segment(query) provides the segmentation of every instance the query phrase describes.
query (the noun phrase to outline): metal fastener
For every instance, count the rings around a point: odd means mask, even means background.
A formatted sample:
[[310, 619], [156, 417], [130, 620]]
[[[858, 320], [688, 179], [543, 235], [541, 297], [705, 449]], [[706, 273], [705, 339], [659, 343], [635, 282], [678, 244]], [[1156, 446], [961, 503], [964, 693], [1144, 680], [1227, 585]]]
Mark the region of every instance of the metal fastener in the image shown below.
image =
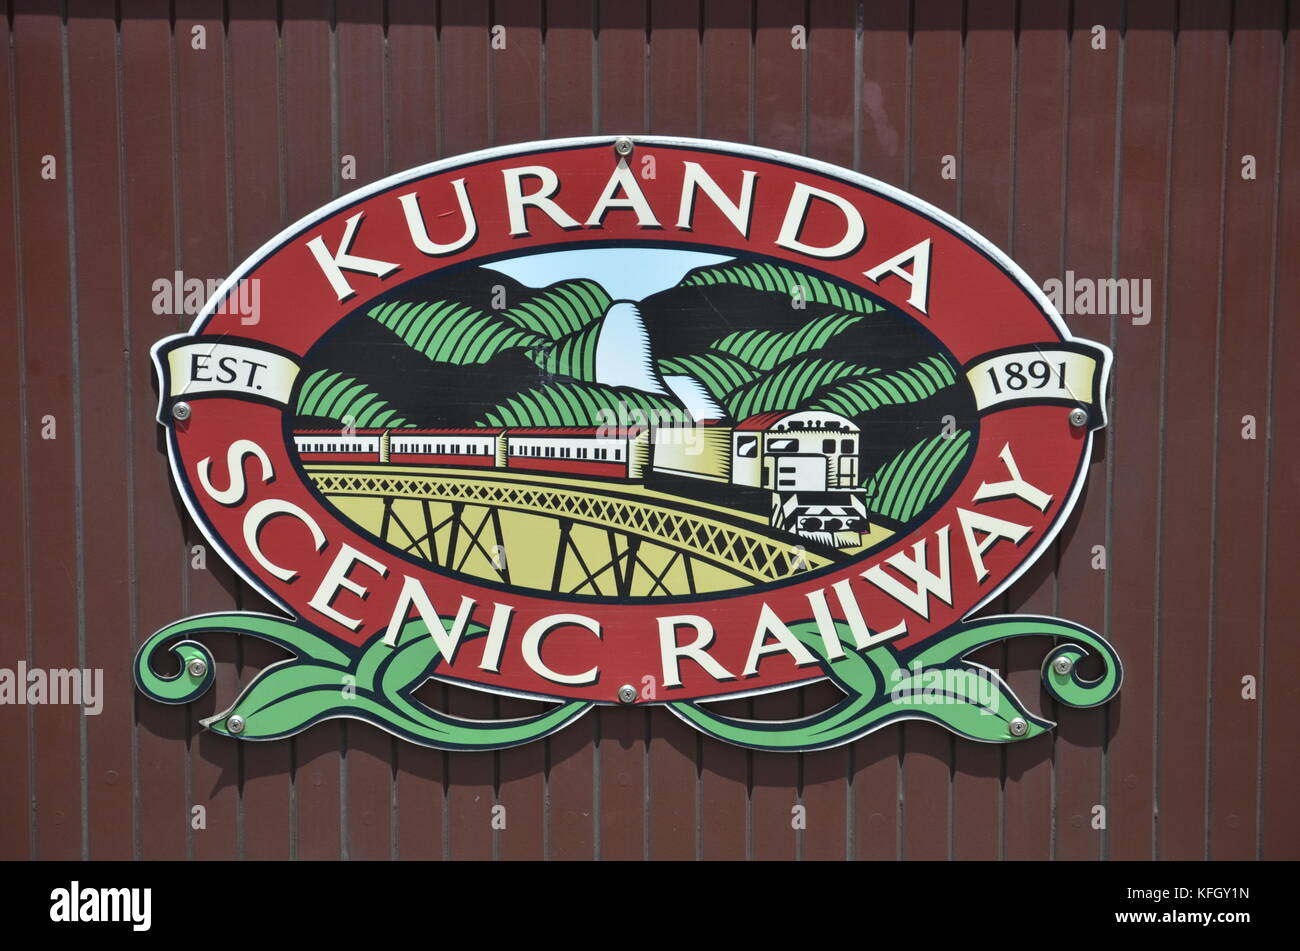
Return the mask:
[[635, 701], [637, 694], [635, 687], [629, 684], [624, 684], [618, 690], [617, 695], [620, 702], [625, 704], [629, 704]]
[[207, 674], [208, 668], [207, 662], [202, 658], [193, 658], [188, 662], [187, 669], [190, 676], [194, 678], [202, 678]]
[[184, 421], [189, 419], [191, 415], [191, 408], [189, 404], [182, 401], [174, 404], [172, 408], [172, 414], [175, 419], [180, 421]]
[[1070, 673], [1073, 667], [1073, 662], [1068, 656], [1059, 656], [1053, 663], [1053, 668], [1057, 674], [1066, 675]]
[[615, 140], [614, 147], [615, 152], [620, 156], [626, 157], [632, 154], [634, 146], [631, 138], [626, 136], [620, 136]]
[[238, 715], [231, 715], [226, 722], [227, 730], [232, 734], [239, 734], [243, 732], [245, 728], [245, 722], [244, 718]]
[[1023, 736], [1027, 733], [1028, 729], [1027, 721], [1021, 717], [1015, 717], [1009, 721], [1008, 725], [1010, 733], [1014, 736], [1018, 737]]
[[1083, 427], [1089, 422], [1089, 416], [1087, 411], [1081, 408], [1074, 408], [1069, 415], [1070, 424], [1076, 427]]

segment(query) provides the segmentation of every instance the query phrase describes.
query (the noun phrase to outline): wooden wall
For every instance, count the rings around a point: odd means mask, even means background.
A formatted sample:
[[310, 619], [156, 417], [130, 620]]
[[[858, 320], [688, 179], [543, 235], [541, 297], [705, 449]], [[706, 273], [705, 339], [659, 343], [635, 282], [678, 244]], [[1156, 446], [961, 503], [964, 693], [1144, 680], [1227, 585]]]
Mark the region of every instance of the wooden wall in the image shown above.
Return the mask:
[[[0, 390], [12, 420], [0, 458], [0, 666], [103, 667], [107, 694], [102, 715], [84, 718], [76, 707], [0, 706], [0, 857], [57, 858], [1231, 858], [1300, 856], [1300, 814], [1289, 800], [1300, 773], [1300, 586], [1295, 585], [1300, 375], [1286, 369], [1300, 346], [1300, 87], [1299, 2], [1064, 0], [492, 0], [200, 0], [11, 2], [0, 26], [0, 222], [11, 237], [0, 260]], [[1039, 282], [1066, 274], [1151, 280], [1151, 319], [1069, 317], [1074, 333], [1110, 344], [1117, 356], [1109, 429], [1101, 435], [1087, 491], [1055, 547], [1003, 600], [1005, 610], [1058, 614], [1108, 632], [1127, 665], [1121, 697], [1098, 711], [1057, 710], [1036, 685], [1044, 645], [1015, 645], [985, 657], [1060, 725], [1052, 736], [1009, 748], [959, 741], [928, 723], [890, 727], [843, 748], [800, 756], [753, 753], [703, 739], [663, 710], [603, 709], [545, 742], [496, 754], [445, 754], [406, 745], [360, 723], [325, 722], [291, 741], [242, 745], [195, 729], [270, 657], [259, 645], [215, 641], [219, 686], [193, 707], [169, 708], [136, 695], [129, 662], [140, 639], [183, 614], [260, 605], [214, 556], [195, 570], [191, 547], [202, 541], [169, 485], [148, 347], [190, 321], [153, 312], [156, 279], [223, 276], [283, 226], [348, 190], [410, 166], [495, 144], [580, 134], [646, 132], [759, 143], [856, 168], [951, 211], [1005, 249]], [[799, 712], [825, 700], [825, 687], [735, 703], [764, 715]], [[510, 713], [510, 701], [447, 691], [457, 713]], [[506, 805], [507, 829], [491, 828], [493, 805]], [[506, 49], [490, 48], [491, 26], [505, 26]], [[793, 26], [806, 27], [807, 51], [792, 48]], [[806, 806], [807, 829], [792, 829], [793, 806]], [[340, 178], [343, 156], [355, 157], [356, 180]], [[192, 806], [206, 807], [206, 829], [192, 829]]]

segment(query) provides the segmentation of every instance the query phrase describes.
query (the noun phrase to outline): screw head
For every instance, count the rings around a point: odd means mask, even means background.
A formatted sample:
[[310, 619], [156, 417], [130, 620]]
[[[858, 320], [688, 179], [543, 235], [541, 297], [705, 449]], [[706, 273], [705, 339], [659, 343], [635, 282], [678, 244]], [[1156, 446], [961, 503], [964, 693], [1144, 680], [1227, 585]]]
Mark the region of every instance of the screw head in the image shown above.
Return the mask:
[[1072, 426], [1077, 427], [1083, 427], [1089, 422], [1089, 416], [1087, 411], [1081, 408], [1074, 408], [1069, 415], [1069, 420]]
[[1013, 736], [1020, 737], [1025, 735], [1028, 730], [1028, 723], [1023, 717], [1015, 717], [1009, 721], [1008, 726], [1010, 732]]
[[615, 152], [620, 156], [626, 157], [632, 154], [634, 146], [632, 139], [626, 136], [620, 136], [615, 140], [614, 147]]
[[226, 722], [226, 727], [231, 734], [241, 734], [244, 730], [246, 725], [244, 718], [238, 715], [231, 715]]
[[189, 419], [191, 415], [191, 408], [189, 404], [182, 401], [174, 404], [172, 408], [172, 414], [175, 419], [179, 421], [184, 421]]
[[620, 703], [629, 704], [635, 701], [637, 694], [635, 687], [629, 684], [625, 684], [618, 689], [617, 696]]
[[1062, 656], [1055, 659], [1053, 663], [1053, 668], [1057, 674], [1066, 675], [1070, 673], [1073, 668], [1073, 662], [1068, 656]]
[[207, 662], [202, 658], [192, 658], [187, 665], [187, 670], [190, 676], [194, 678], [202, 678], [207, 674], [208, 668]]

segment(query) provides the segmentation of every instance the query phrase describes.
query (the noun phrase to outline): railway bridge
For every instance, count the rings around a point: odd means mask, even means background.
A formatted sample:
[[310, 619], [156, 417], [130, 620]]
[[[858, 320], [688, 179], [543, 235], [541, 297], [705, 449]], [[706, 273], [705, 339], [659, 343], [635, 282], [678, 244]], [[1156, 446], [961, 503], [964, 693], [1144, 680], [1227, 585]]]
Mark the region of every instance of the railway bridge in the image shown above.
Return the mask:
[[718, 592], [784, 579], [831, 564], [833, 555], [808, 549], [755, 514], [708, 506], [640, 486], [499, 470], [312, 464], [305, 470], [319, 492], [348, 519], [394, 548], [437, 567], [466, 575], [548, 593], [618, 597], [667, 597]]

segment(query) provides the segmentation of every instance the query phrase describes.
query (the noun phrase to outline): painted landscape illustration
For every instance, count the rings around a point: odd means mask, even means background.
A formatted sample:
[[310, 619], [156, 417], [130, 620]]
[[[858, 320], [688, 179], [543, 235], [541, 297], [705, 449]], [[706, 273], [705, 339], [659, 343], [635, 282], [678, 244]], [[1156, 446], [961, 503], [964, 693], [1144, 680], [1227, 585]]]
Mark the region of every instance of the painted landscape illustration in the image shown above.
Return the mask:
[[299, 377], [290, 437], [310, 481], [343, 516], [405, 557], [472, 579], [571, 598], [621, 599], [687, 597], [788, 581], [874, 550], [938, 505], [959, 479], [978, 433], [972, 394], [952, 356], [917, 322], [863, 291], [781, 262], [675, 248], [588, 247], [548, 251], [442, 272], [408, 285], [352, 314], [309, 353]]

